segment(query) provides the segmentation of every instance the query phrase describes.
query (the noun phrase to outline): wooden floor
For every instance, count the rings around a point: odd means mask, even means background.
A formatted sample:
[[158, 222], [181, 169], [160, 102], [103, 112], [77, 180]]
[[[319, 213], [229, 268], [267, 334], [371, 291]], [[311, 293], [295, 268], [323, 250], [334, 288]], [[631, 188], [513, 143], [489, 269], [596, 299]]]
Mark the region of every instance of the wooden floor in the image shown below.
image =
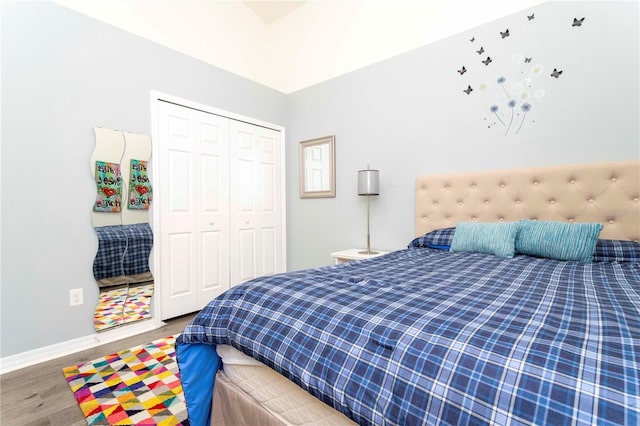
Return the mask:
[[108, 354], [153, 341], [164, 337], [182, 332], [187, 323], [193, 318], [194, 314], [167, 320], [165, 325], [158, 329], [53, 360], [1, 375], [0, 380], [0, 426], [43, 426], [47, 425], [56, 426], [86, 426], [87, 423], [65, 379], [62, 370], [65, 367], [96, 359]]

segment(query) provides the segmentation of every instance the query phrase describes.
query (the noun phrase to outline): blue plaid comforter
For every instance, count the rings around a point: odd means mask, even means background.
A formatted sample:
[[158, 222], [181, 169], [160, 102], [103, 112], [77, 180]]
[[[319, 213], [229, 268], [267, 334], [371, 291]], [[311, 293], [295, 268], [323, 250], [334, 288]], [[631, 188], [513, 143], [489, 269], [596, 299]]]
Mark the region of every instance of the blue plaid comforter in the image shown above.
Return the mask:
[[[178, 359], [182, 374], [194, 376], [180, 355], [187, 346], [229, 344], [271, 367], [361, 425], [474, 424], [526, 424], [549, 425], [640, 424], [640, 265], [636, 262], [598, 262], [584, 264], [518, 256], [511, 260], [483, 254], [453, 253], [427, 248], [410, 248], [373, 259], [260, 278], [235, 287], [206, 305], [178, 339]], [[193, 393], [185, 383], [187, 405]], [[189, 405], [190, 416], [200, 408]]]

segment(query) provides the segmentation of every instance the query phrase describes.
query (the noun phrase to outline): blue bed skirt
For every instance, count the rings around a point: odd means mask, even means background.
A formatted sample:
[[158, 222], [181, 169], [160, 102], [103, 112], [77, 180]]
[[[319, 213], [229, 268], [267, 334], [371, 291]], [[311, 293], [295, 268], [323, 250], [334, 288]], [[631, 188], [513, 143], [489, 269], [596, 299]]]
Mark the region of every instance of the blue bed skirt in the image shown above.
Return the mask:
[[177, 341], [176, 348], [177, 358], [180, 369], [180, 378], [185, 397], [190, 422], [190, 426], [201, 426], [210, 425], [213, 391], [215, 376], [221, 365], [221, 360], [216, 351], [216, 345], [179, 343]]

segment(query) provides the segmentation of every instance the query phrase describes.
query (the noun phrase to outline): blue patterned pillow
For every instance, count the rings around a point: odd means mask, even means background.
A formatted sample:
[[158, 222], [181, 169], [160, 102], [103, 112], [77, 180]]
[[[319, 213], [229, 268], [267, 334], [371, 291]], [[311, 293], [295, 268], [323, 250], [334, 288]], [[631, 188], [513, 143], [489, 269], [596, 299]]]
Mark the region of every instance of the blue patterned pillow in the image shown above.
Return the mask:
[[572, 223], [520, 220], [520, 228], [515, 246], [518, 253], [559, 260], [571, 260], [586, 263], [592, 262], [598, 237], [603, 225], [599, 223]]
[[614, 240], [600, 239], [597, 242], [593, 259], [596, 262], [610, 262], [614, 261], [623, 262], [640, 262], [640, 243], [626, 240]]
[[451, 246], [450, 251], [455, 252], [476, 252], [496, 255], [502, 257], [513, 258], [515, 254], [515, 242], [517, 235], [519, 226], [519, 222], [493, 223], [460, 222], [457, 225]]
[[454, 227], [447, 228], [442, 228], [434, 230], [414, 239], [407, 247], [424, 248], [432, 248], [444, 250], [449, 250], [456, 228]]

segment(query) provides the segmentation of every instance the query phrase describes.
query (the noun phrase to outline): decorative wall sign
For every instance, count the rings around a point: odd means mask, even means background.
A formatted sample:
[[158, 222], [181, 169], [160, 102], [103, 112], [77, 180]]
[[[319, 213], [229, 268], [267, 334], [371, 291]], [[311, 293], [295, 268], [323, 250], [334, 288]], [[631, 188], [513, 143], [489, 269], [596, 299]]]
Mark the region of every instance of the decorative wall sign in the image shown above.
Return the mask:
[[[456, 72], [464, 79], [461, 91], [471, 97], [481, 95], [488, 97], [487, 107], [482, 113], [488, 129], [502, 130], [505, 136], [510, 134], [516, 135], [525, 127], [535, 124], [535, 120], [531, 113], [546, 94], [545, 85], [556, 84], [555, 80], [562, 82], [564, 78], [561, 64], [552, 64], [546, 67], [540, 62], [536, 62], [536, 55], [543, 56], [547, 49], [554, 50], [557, 46], [540, 46], [535, 43], [537, 31], [549, 31], [547, 26], [535, 25], [539, 18], [533, 13], [522, 15], [521, 25], [508, 28], [496, 28], [493, 37], [482, 37], [475, 35], [467, 39], [467, 43], [471, 50], [467, 52], [466, 60], [460, 62]], [[566, 17], [566, 25], [559, 31], [578, 31], [586, 18]], [[493, 81], [484, 81], [487, 72], [495, 71]], [[508, 57], [504, 58], [505, 49], [517, 49]]]
[[97, 189], [97, 196], [93, 207], [93, 211], [98, 212], [108, 212], [117, 213], [121, 211], [121, 194], [122, 182], [120, 168], [119, 164], [100, 161], [96, 161], [95, 177]]
[[147, 172], [147, 161], [131, 159], [131, 162], [128, 209], [133, 209], [148, 210], [151, 204], [152, 198], [152, 187]]

